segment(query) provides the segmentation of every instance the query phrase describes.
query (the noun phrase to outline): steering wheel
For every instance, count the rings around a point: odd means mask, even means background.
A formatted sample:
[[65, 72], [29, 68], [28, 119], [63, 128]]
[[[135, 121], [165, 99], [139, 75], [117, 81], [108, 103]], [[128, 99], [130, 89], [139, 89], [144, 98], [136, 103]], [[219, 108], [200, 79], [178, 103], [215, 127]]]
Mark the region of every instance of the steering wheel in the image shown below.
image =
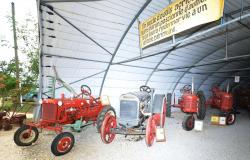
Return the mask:
[[81, 91], [83, 95], [87, 95], [87, 96], [91, 95], [92, 92], [91, 91], [90, 87], [86, 85], [82, 85], [81, 87]]
[[144, 92], [150, 93], [151, 92], [151, 88], [149, 86], [143, 85], [144, 86], [140, 86], [140, 91], [146, 91]]
[[186, 92], [190, 92], [192, 88], [192, 86], [190, 85], [185, 85], [180, 91], [181, 93]]

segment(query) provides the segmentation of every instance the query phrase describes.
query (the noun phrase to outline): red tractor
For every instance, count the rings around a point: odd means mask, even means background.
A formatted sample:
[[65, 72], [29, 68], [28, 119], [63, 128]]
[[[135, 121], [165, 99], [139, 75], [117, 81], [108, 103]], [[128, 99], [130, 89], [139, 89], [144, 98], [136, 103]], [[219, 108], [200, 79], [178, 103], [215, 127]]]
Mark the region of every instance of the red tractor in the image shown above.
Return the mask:
[[234, 112], [233, 105], [233, 95], [227, 91], [228, 92], [223, 91], [217, 86], [213, 86], [211, 90], [212, 94], [212, 96], [208, 99], [207, 104], [208, 106], [209, 104], [212, 108], [216, 108], [220, 110], [221, 111], [221, 115], [226, 117], [226, 124], [229, 125], [233, 125], [236, 119], [236, 113]]
[[56, 79], [61, 82], [65, 88], [72, 92], [75, 95], [71, 98], [65, 98], [63, 93], [59, 99], [54, 98], [43, 99], [41, 105], [41, 117], [39, 122], [33, 122], [27, 123], [19, 128], [14, 135], [14, 142], [19, 146], [29, 146], [33, 144], [38, 139], [39, 133], [38, 128], [42, 130], [43, 129], [54, 131], [58, 134], [54, 139], [51, 145], [51, 150], [54, 155], [58, 156], [63, 155], [67, 153], [71, 150], [74, 145], [75, 140], [73, 134], [69, 132], [64, 131], [65, 128], [69, 128], [73, 131], [80, 132], [83, 127], [96, 123], [97, 129], [99, 131], [104, 118], [106, 113], [111, 113], [115, 116], [115, 110], [108, 104], [104, 105], [100, 98], [96, 98], [91, 95], [91, 89], [86, 85], [81, 85], [81, 93], [77, 95], [73, 89], [59, 78]]
[[175, 97], [174, 100], [174, 104], [170, 105], [173, 107], [176, 107], [182, 109], [180, 110], [188, 115], [184, 117], [182, 124], [183, 129], [187, 131], [191, 131], [194, 127], [194, 125], [195, 119], [194, 114], [196, 114], [198, 119], [202, 121], [205, 117], [206, 113], [206, 100], [204, 95], [202, 91], [198, 91], [197, 93], [194, 93], [193, 87], [190, 85], [185, 85], [181, 90], [182, 95], [178, 100], [178, 104], [175, 103]]

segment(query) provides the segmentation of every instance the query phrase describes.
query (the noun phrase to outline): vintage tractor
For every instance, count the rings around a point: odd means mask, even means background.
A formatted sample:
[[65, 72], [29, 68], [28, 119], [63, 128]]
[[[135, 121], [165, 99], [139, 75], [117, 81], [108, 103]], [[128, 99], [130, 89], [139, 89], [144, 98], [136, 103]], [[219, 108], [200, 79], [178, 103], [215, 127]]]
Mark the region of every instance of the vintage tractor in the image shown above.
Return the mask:
[[81, 85], [81, 93], [77, 94], [70, 86], [57, 77], [57, 80], [61, 82], [65, 88], [73, 93], [73, 97], [69, 98], [65, 98], [63, 93], [59, 99], [53, 98], [43, 99], [41, 103], [41, 117], [39, 122], [33, 122], [27, 123], [19, 128], [14, 135], [14, 142], [19, 146], [29, 146], [33, 144], [38, 139], [39, 133], [38, 128], [42, 130], [43, 129], [55, 131], [58, 135], [54, 139], [51, 145], [51, 149], [52, 153], [56, 156], [64, 155], [70, 151], [74, 145], [75, 140], [73, 134], [70, 132], [65, 132], [64, 129], [69, 128], [73, 131], [80, 132], [83, 127], [96, 123], [99, 132], [101, 125], [104, 118], [105, 114], [109, 113], [115, 115], [114, 109], [108, 104], [104, 104], [101, 98], [96, 98], [91, 95], [91, 89], [86, 85]]
[[[116, 134], [121, 134], [126, 136], [131, 135], [146, 135], [145, 139], [147, 146], [152, 146], [156, 137], [156, 141], [165, 141], [165, 133], [164, 129], [167, 105], [165, 95], [159, 94], [154, 95], [154, 90], [147, 86], [141, 86], [140, 91], [136, 92], [131, 92], [120, 96], [120, 109], [119, 118], [112, 114], [106, 114], [101, 127], [101, 133], [100, 133], [102, 141], [107, 144], [112, 142], [114, 139]], [[158, 137], [155, 136], [158, 135]]]
[[197, 119], [202, 120], [204, 120], [206, 113], [206, 101], [203, 91], [199, 91], [196, 93], [195, 93], [193, 88], [193, 84], [191, 85], [186, 85], [179, 91], [183, 94], [182, 95], [178, 100], [178, 104], [175, 103], [175, 96], [174, 99], [174, 104], [170, 105], [173, 107], [176, 107], [181, 109], [181, 111], [187, 114], [184, 118], [182, 124], [183, 129], [187, 131], [191, 131], [194, 127], [195, 118], [194, 115], [195, 114], [197, 115]]
[[212, 108], [216, 108], [220, 110], [221, 111], [221, 115], [226, 117], [226, 124], [228, 125], [233, 125], [236, 119], [236, 113], [233, 108], [233, 96], [232, 94], [228, 92], [229, 88], [229, 86], [226, 92], [221, 90], [218, 86], [213, 86], [211, 90], [212, 94], [212, 96], [208, 99], [207, 104], [208, 105], [212, 107]]

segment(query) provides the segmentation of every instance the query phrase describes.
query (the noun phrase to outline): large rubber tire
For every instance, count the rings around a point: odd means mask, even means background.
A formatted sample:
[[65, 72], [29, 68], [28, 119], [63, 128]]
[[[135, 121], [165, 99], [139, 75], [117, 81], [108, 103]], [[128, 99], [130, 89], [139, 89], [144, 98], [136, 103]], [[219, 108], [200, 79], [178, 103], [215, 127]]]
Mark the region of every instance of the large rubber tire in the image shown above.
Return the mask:
[[169, 93], [167, 95], [167, 108], [166, 117], [171, 117], [171, 105], [172, 95], [173, 94]]
[[197, 95], [199, 98], [199, 103], [198, 108], [197, 119], [201, 120], [205, 120], [204, 119], [206, 115], [206, 101], [203, 91], [199, 91], [198, 90]]
[[22, 125], [19, 129], [18, 128], [14, 134], [14, 141], [16, 145], [21, 146], [28, 146], [32, 145], [32, 143], [36, 142], [39, 136], [39, 133], [37, 128], [35, 127], [31, 127], [31, 132], [29, 133], [30, 126], [26, 125]]
[[231, 113], [227, 115], [226, 120], [226, 124], [229, 125], [233, 125], [235, 123], [236, 119], [236, 114], [235, 113]]
[[99, 133], [104, 119], [107, 113], [112, 113], [110, 114], [116, 117], [116, 113], [114, 108], [112, 106], [108, 105], [109, 106], [104, 106], [102, 110], [98, 115], [96, 125], [97, 130]]
[[182, 125], [183, 129], [187, 131], [191, 131], [194, 127], [194, 124], [195, 120], [193, 115], [187, 115], [189, 116], [185, 116], [183, 120]]
[[51, 148], [51, 152], [56, 156], [60, 156], [65, 154], [69, 152], [73, 148], [75, 141], [73, 134], [69, 132], [63, 132], [59, 134], [54, 138], [54, 140], [52, 141]]

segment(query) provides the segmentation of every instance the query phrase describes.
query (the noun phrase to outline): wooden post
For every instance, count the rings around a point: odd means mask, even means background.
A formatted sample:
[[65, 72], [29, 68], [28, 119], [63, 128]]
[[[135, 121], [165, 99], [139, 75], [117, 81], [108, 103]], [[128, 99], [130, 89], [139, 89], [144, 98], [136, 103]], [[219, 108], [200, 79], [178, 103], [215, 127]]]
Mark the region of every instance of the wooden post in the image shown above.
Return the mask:
[[18, 50], [17, 42], [16, 29], [15, 13], [15, 5], [12, 1], [11, 5], [12, 7], [12, 19], [13, 31], [14, 47], [15, 57], [16, 73], [17, 88], [19, 93], [17, 99], [18, 97], [18, 103], [21, 104], [21, 101], [20, 96], [21, 98], [20, 91], [20, 79], [19, 75], [20, 75], [19, 69], [19, 65]]

